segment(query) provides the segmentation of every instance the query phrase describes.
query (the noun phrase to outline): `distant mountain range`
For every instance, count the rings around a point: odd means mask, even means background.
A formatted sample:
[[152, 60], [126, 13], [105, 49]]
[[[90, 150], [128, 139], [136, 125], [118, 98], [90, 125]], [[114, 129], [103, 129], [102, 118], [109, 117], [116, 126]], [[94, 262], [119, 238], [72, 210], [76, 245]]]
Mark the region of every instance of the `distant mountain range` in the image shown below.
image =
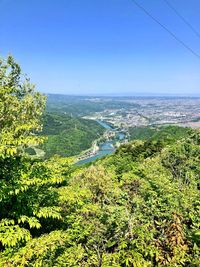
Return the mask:
[[117, 93], [96, 93], [90, 94], [92, 93], [86, 94], [88, 93], [76, 94], [54, 94], [50, 93], [46, 94], [50, 96], [50, 95], [63, 96], [61, 95], [72, 97], [83, 97], [87, 96], [92, 97], [182, 97], [187, 98], [200, 97], [200, 93], [187, 93], [179, 94], [173, 93], [175, 94], [167, 93], [158, 93], [140, 92], [121, 92]]

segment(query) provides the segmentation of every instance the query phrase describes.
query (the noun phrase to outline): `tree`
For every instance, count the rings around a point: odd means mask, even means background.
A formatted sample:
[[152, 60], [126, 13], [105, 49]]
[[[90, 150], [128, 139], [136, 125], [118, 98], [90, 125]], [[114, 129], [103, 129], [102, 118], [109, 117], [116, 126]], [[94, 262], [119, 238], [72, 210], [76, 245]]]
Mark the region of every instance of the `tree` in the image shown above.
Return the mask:
[[12, 56], [8, 56], [7, 60], [0, 60], [0, 157], [2, 158], [9, 157], [14, 155], [18, 155], [23, 152], [23, 148], [28, 146], [32, 144], [37, 144], [43, 140], [34, 134], [35, 132], [41, 130], [41, 126], [40, 119], [45, 106], [45, 97], [39, 93], [34, 91], [34, 85], [30, 83], [29, 79], [27, 77], [23, 77], [20, 66], [15, 62]]
[[[4, 250], [8, 247], [13, 247], [29, 240], [32, 235], [39, 235], [48, 230], [48, 224], [42, 228], [45, 220], [60, 220], [61, 216], [59, 212], [59, 208], [56, 204], [56, 195], [52, 187], [63, 182], [64, 178], [63, 171], [66, 177], [69, 164], [67, 159], [60, 160], [59, 158], [46, 161], [41, 161], [37, 159], [32, 159], [26, 154], [24, 149], [29, 146], [38, 144], [43, 141], [43, 137], [39, 137], [35, 134], [42, 129], [40, 119], [45, 106], [45, 97], [34, 90], [34, 86], [30, 83], [28, 78], [23, 78], [20, 67], [10, 55], [6, 60], [0, 60], [0, 212], [0, 250]], [[54, 223], [50, 221], [50, 226]], [[41, 229], [36, 231], [35, 229]]]

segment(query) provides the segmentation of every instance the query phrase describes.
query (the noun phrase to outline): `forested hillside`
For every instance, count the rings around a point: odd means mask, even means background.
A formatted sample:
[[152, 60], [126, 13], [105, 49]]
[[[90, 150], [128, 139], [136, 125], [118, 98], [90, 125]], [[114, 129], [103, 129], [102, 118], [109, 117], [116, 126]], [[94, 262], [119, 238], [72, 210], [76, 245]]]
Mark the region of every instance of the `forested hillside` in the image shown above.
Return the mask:
[[106, 267], [110, 266], [117, 267], [200, 267], [200, 202], [199, 198], [200, 182], [200, 134], [199, 130], [191, 131], [188, 136], [171, 141], [161, 140], [133, 141], [120, 147], [115, 154], [87, 166], [74, 166], [72, 159], [55, 156], [44, 160], [31, 157], [25, 153], [25, 148], [42, 143], [43, 139], [39, 134], [41, 129], [45, 100], [43, 96], [35, 91], [29, 80], [23, 80], [20, 68], [11, 57], [4, 61], [0, 61], [0, 212], [0, 266], [11, 267], [16, 266], [25, 267], [34, 266], [43, 267], [48, 266], [65, 267]]
[[101, 125], [94, 121], [80, 118], [65, 114], [55, 113], [48, 113], [44, 115], [43, 122], [43, 130], [41, 134], [48, 137], [47, 141], [42, 145], [42, 149], [44, 149], [46, 158], [52, 156], [55, 154], [62, 156], [72, 156], [80, 154], [84, 150], [90, 148], [93, 142], [97, 139], [104, 133], [105, 129]]
[[134, 103], [130, 103], [126, 101], [121, 101], [120, 102], [118, 98], [111, 98], [107, 97], [106, 99], [100, 98], [97, 97], [95, 100], [94, 97], [81, 97], [62, 95], [50, 95], [52, 94], [48, 95], [47, 104], [47, 111], [50, 112], [62, 113], [64, 112], [68, 114], [71, 114], [75, 116], [83, 116], [93, 114], [96, 112], [104, 111], [106, 109], [112, 109], [131, 108], [138, 107], [141, 105]]
[[192, 130], [189, 128], [185, 128], [175, 125], [170, 125], [166, 126], [151, 126], [139, 127], [129, 128], [130, 140], [154, 140], [156, 141], [161, 140], [168, 143], [172, 143], [177, 140], [182, 138], [187, 137], [191, 134]]

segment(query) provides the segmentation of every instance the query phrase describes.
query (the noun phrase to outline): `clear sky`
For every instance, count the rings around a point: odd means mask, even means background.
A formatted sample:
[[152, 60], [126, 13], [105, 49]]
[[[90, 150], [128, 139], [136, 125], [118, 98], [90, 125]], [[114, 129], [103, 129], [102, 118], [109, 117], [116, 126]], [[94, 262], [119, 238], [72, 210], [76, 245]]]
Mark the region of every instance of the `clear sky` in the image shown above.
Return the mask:
[[[0, 55], [5, 57], [8, 53], [12, 54], [21, 65], [23, 70], [37, 86], [39, 91], [51, 93], [80, 94], [132, 94], [136, 93], [187, 94], [200, 94], [200, 59], [191, 54], [158, 25], [140, 10], [129, 0], [0, 0]], [[200, 55], [200, 40], [176, 15], [166, 4], [163, 0], [136, 0], [141, 4], [155, 17]], [[178, 11], [200, 32], [200, 0], [169, 0]]]

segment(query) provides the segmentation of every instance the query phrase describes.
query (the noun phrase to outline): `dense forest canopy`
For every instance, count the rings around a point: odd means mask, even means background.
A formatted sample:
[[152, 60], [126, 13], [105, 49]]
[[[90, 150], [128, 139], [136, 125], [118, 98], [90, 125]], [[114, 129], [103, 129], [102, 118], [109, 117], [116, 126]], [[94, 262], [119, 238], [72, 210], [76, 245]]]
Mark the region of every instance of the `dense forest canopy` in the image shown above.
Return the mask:
[[189, 128], [185, 128], [175, 125], [164, 125], [160, 126], [153, 126], [139, 127], [129, 128], [130, 141], [131, 140], [153, 140], [157, 141], [160, 140], [164, 141], [168, 143], [172, 143], [177, 140], [185, 137], [189, 137], [189, 136], [192, 132], [193, 131]]
[[0, 266], [10, 267], [17, 266], [41, 266], [74, 267], [78, 266], [99, 267], [117, 266], [128, 267], [154, 267], [159, 266], [176, 267], [200, 267], [200, 253], [199, 249], [200, 241], [200, 202], [199, 198], [200, 182], [200, 134], [199, 130], [190, 131], [185, 137], [181, 135], [170, 141], [165, 138], [165, 130], [159, 132], [160, 138], [144, 140], [135, 140], [118, 148], [115, 154], [86, 166], [75, 166], [72, 159], [55, 156], [45, 160], [30, 157], [26, 152], [25, 148], [45, 141], [37, 132], [41, 130], [42, 115], [45, 99], [41, 94], [35, 92], [32, 86], [27, 79], [23, 80], [19, 66], [15, 62], [12, 57], [0, 62], [0, 203]]
[[66, 114], [54, 113], [46, 113], [43, 118], [43, 128], [42, 135], [49, 137], [42, 146], [42, 148], [45, 152], [45, 157], [53, 156], [55, 154], [62, 156], [72, 156], [80, 154], [83, 150], [87, 150], [91, 147], [93, 142], [99, 138], [103, 134], [105, 130], [100, 124], [95, 121], [84, 119]]

